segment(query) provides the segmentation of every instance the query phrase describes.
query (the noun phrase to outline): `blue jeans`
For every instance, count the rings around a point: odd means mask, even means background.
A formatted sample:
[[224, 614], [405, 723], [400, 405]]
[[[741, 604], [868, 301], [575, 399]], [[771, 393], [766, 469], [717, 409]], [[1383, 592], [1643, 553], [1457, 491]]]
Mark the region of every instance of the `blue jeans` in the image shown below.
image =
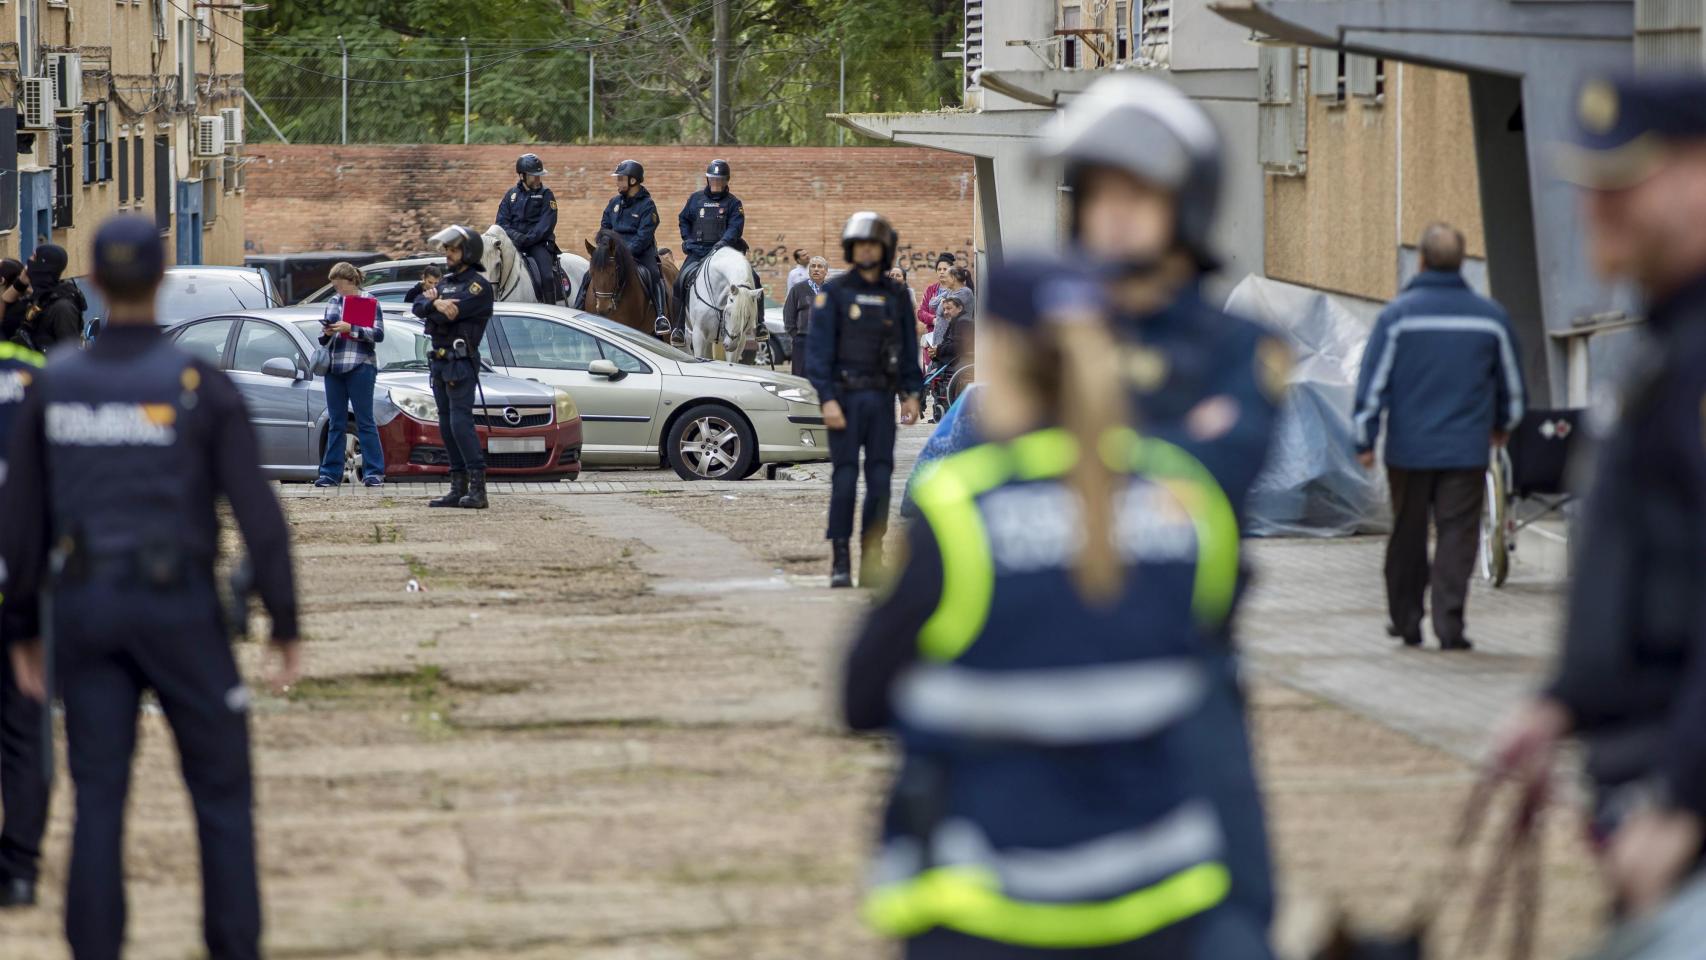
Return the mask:
[[374, 415], [373, 400], [377, 368], [374, 364], [362, 364], [347, 372], [329, 372], [324, 377], [328, 416], [327, 443], [319, 473], [321, 477], [341, 482], [345, 463], [345, 435], [349, 408], [354, 407], [356, 431], [362, 456], [364, 478], [383, 477], [385, 470], [384, 456]]

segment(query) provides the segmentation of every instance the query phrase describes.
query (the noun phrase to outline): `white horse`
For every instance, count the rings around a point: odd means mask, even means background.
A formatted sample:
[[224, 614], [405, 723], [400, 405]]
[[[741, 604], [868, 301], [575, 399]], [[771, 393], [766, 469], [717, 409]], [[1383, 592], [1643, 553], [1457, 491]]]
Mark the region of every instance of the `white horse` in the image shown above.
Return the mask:
[[[537, 302], [528, 268], [505, 230], [494, 223], [481, 235], [487, 253], [483, 260], [487, 275], [493, 286], [496, 300], [511, 302]], [[564, 253], [558, 257], [559, 265], [571, 282], [569, 304], [583, 282], [589, 266], [586, 258], [574, 254]]]
[[757, 324], [761, 309], [763, 291], [753, 286], [752, 268], [744, 255], [728, 246], [714, 251], [702, 264], [686, 297], [686, 330], [693, 355], [709, 359], [716, 342], [721, 341], [726, 359], [738, 363], [749, 348], [756, 349]]

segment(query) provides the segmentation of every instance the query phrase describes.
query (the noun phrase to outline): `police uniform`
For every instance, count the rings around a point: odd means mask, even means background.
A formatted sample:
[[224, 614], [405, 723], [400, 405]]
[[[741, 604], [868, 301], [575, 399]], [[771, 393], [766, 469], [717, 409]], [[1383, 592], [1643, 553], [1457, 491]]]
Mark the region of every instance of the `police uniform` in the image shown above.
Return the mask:
[[1106, 437], [1097, 450], [1125, 477], [1112, 536], [1126, 566], [1124, 585], [1109, 605], [1082, 600], [1073, 580], [1082, 520], [1075, 493], [1062, 482], [1081, 454], [1074, 436], [1053, 428], [950, 455], [917, 483], [916, 499], [924, 520], [909, 527], [908, 561], [895, 590], [871, 615], [850, 653], [845, 684], [845, 716], [854, 729], [894, 728], [904, 757], [883, 820], [882, 841], [864, 914], [883, 933], [909, 939], [909, 959], [1046, 956], [1172, 958], [1189, 956], [1200, 917], [1224, 899], [1230, 884], [1215, 806], [1194, 778], [1196, 760], [1184, 735], [1210, 685], [1202, 654], [1205, 635], [1220, 629], [1232, 605], [1239, 536], [1230, 504], [1204, 468], [1178, 447], [1122, 429]]
[[496, 223], [511, 236], [519, 254], [532, 261], [536, 300], [552, 304], [559, 300], [560, 293], [551, 289], [555, 274], [557, 247], [554, 232], [557, 221], [557, 203], [551, 190], [541, 183], [540, 188], [529, 190], [523, 178], [506, 193], [498, 209]]
[[[486, 457], [474, 424], [474, 407], [480, 372], [480, 346], [493, 309], [493, 293], [477, 259], [464, 261], [436, 284], [439, 300], [457, 304], [457, 317], [453, 321], [435, 308], [434, 302], [422, 297], [411, 306], [412, 313], [424, 320], [431, 347], [429, 366], [440, 431], [450, 463], [451, 493], [435, 503], [441, 506], [484, 506]], [[472, 240], [463, 238], [464, 257], [469, 254]], [[453, 494], [457, 502], [448, 502]]]
[[[676, 299], [678, 303], [685, 304], [687, 288], [699, 263], [720, 245], [742, 239], [745, 219], [741, 201], [728, 189], [713, 193], [708, 185], [690, 197], [678, 215], [678, 225], [685, 258], [677, 277]], [[714, 160], [707, 168], [706, 177], [719, 177], [727, 181], [731, 173], [726, 161]]]
[[[258, 461], [256, 442], [242, 398], [226, 374], [175, 346], [152, 324], [112, 324], [89, 350], [56, 354], [26, 398], [14, 428], [7, 496], [0, 505], [0, 529], [10, 529], [5, 560], [17, 595], [46, 591], [65, 726], [76, 810], [66, 905], [66, 932], [78, 960], [118, 958], [124, 941], [123, 824], [140, 701], [145, 689], [155, 691], [172, 731], [196, 817], [202, 866], [205, 945], [212, 956], [242, 960], [259, 957], [260, 916], [252, 822], [252, 792], [247, 723], [249, 696], [235, 664], [213, 579], [220, 541], [216, 501], [226, 498], [247, 543], [258, 590], [272, 618], [274, 640], [295, 641], [297, 628], [288, 528]], [[157, 284], [165, 257], [152, 221], [123, 216], [104, 224], [94, 242], [96, 283]], [[39, 637], [39, 624], [24, 624], [18, 637]]]
[[[1699, 612], [1700, 587], [1706, 578], [1706, 363], [1706, 276], [1706, 272], [1651, 305], [1639, 352], [1619, 402], [1617, 417], [1599, 451], [1592, 486], [1572, 537], [1574, 565], [1562, 654], [1545, 694], [1564, 705], [1586, 749], [1585, 771], [1594, 785], [1597, 832], [1608, 836], [1625, 816], [1649, 801], [1706, 818], [1706, 647], [1706, 620]], [[1648, 161], [1666, 141], [1706, 142], [1706, 79], [1658, 76], [1591, 82], [1580, 93], [1576, 150], [1565, 157], [1565, 173], [1594, 187], [1612, 189], [1645, 176]]]
[[860, 533], [868, 550], [879, 544], [887, 523], [896, 429], [895, 396], [915, 396], [923, 389], [911, 297], [907, 286], [882, 274], [870, 282], [855, 268], [827, 281], [815, 299], [809, 325], [807, 374], [821, 401], [837, 400], [847, 421], [845, 429], [829, 431], [833, 470], [827, 538], [837, 542], [851, 539], [860, 452], [864, 453], [866, 489]]
[[[4, 567], [0, 571], [0, 630], [0, 816], [0, 907], [33, 904], [41, 849], [48, 811], [49, 777], [43, 751], [43, 706], [20, 692], [6, 645], [12, 632], [6, 621], [20, 618], [22, 623], [34, 616], [34, 598], [12, 594], [4, 581]], [[0, 500], [10, 496], [4, 485], [6, 457], [13, 419], [44, 361], [41, 355], [15, 344], [0, 342]]]

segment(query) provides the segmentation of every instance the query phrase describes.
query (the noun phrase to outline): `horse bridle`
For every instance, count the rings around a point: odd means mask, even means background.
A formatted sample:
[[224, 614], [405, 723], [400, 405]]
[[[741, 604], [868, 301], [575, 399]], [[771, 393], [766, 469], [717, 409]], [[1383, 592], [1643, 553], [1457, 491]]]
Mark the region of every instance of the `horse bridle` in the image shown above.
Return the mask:
[[[718, 320], [717, 339], [722, 340], [727, 339], [727, 334], [725, 314], [727, 308], [715, 305], [706, 299], [699, 289], [702, 281], [708, 289], [709, 281], [706, 275], [710, 265], [708, 256], [696, 272], [691, 291], [693, 295], [699, 302], [716, 311]], [[732, 285], [736, 289], [753, 289], [742, 285]]]
[[[613, 292], [594, 289], [590, 291], [594, 299], [594, 310], [601, 310], [600, 304], [607, 302], [612, 310], [621, 299], [625, 291], [627, 274], [618, 268], [612, 267], [617, 276], [616, 288]], [[591, 280], [589, 271], [587, 282]]]

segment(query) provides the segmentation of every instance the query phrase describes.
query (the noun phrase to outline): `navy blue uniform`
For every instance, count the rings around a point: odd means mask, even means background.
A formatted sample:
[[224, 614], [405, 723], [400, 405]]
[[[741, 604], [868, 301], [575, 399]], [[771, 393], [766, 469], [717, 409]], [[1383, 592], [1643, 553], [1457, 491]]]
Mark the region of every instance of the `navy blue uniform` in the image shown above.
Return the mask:
[[1586, 770], [1596, 789], [1600, 826], [1609, 832], [1634, 801], [1656, 792], [1674, 806], [1706, 819], [1706, 627], [1700, 585], [1706, 581], [1706, 318], [1706, 276], [1651, 309], [1642, 356], [1620, 406], [1620, 416], [1603, 447], [1580, 525], [1562, 657], [1547, 693], [1565, 705], [1587, 749]]
[[1178, 448], [1122, 430], [1107, 436], [1097, 452], [1122, 460], [1128, 474], [1111, 535], [1126, 564], [1126, 579], [1111, 603], [1086, 602], [1073, 584], [1082, 508], [1063, 481], [1079, 454], [1073, 436], [1051, 429], [948, 456], [919, 484], [916, 496], [925, 521], [910, 526], [908, 560], [897, 589], [871, 614], [848, 657], [845, 714], [853, 729], [896, 728], [905, 755], [883, 823], [884, 842], [865, 916], [884, 932], [909, 939], [908, 958], [1070, 956], [1179, 958], [1189, 955], [1197, 918], [1225, 898], [1229, 884], [1217, 815], [1193, 773], [1197, 764], [1184, 735], [1211, 683], [1205, 674], [1203, 637], [1219, 629], [1233, 604], [1239, 535], [1231, 508], [1207, 471]]
[[821, 401], [837, 400], [847, 421], [845, 429], [829, 431], [833, 468], [827, 540], [851, 540], [860, 450], [864, 450], [866, 489], [861, 526], [863, 538], [880, 537], [886, 527], [893, 466], [896, 396], [915, 396], [923, 389], [911, 295], [906, 286], [885, 276], [869, 282], [856, 268], [828, 281], [815, 299], [809, 326], [807, 374]]
[[655, 234], [660, 219], [656, 205], [645, 186], [638, 186], [633, 195], [619, 194], [606, 206], [601, 217], [600, 228], [614, 231], [625, 241], [637, 264], [656, 277], [659, 270], [659, 257]]
[[[152, 324], [110, 326], [89, 351], [60, 353], [42, 372], [18, 416], [11, 443], [8, 494], [0, 504], [0, 529], [7, 529], [5, 561], [19, 595], [51, 590], [55, 665], [63, 702], [76, 813], [67, 897], [66, 935], [78, 960], [108, 960], [121, 955], [126, 915], [122, 866], [123, 821], [141, 695], [154, 689], [173, 732], [196, 817], [202, 855], [204, 933], [211, 956], [248, 960], [259, 956], [260, 912], [253, 839], [246, 689], [237, 671], [213, 582], [219, 539], [216, 500], [227, 498], [248, 547], [258, 591], [272, 617], [274, 640], [294, 640], [297, 627], [288, 533], [281, 510], [257, 464], [258, 452], [243, 400], [225, 374], [178, 349]], [[12, 624], [18, 637], [39, 637], [39, 623]]]
[[[48, 810], [49, 778], [43, 754], [43, 707], [19, 691], [10, 658], [5, 651], [9, 635], [5, 622], [13, 606], [31, 608], [24, 615], [32, 617], [35, 597], [14, 594], [5, 582], [4, 569], [0, 567], [0, 591], [4, 591], [4, 607], [0, 607], [0, 815], [0, 883], [19, 881], [35, 883]], [[41, 355], [12, 343], [0, 343], [0, 500], [10, 496], [4, 485], [7, 445], [15, 415], [44, 361]]]
[[486, 458], [475, 428], [473, 410], [481, 364], [479, 348], [493, 309], [493, 294], [489, 283], [476, 265], [466, 265], [442, 278], [436, 286], [439, 299], [458, 304], [458, 317], [451, 321], [426, 298], [416, 299], [410, 310], [424, 321], [432, 348], [429, 364], [440, 429], [452, 472], [486, 469]]
[[536, 298], [542, 302], [556, 302], [560, 293], [549, 288], [554, 278], [554, 260], [557, 250], [554, 232], [557, 221], [557, 204], [550, 189], [542, 185], [537, 189], [529, 190], [523, 180], [518, 180], [500, 203], [495, 222], [509, 234], [519, 254], [533, 262]]
[[718, 245], [742, 238], [744, 227], [744, 213], [741, 201], [728, 190], [713, 194], [709, 189], [701, 189], [692, 195], [681, 210], [678, 221], [683, 250], [689, 263], [698, 261], [708, 255]]
[[[1266, 458], [1291, 362], [1290, 348], [1260, 325], [1209, 306], [1194, 285], [1185, 288], [1171, 304], [1154, 314], [1122, 317], [1116, 326], [1124, 351], [1124, 366], [1138, 421], [1146, 432], [1179, 445], [1205, 466], [1224, 491], [1242, 525], [1247, 498]], [[1208, 668], [1213, 680], [1197, 722], [1189, 728], [1194, 753], [1220, 810], [1227, 839], [1226, 862], [1232, 873], [1232, 895], [1205, 923], [1199, 956], [1269, 956], [1264, 939], [1273, 914], [1272, 867], [1232, 643], [1230, 617], [1212, 642]]]

